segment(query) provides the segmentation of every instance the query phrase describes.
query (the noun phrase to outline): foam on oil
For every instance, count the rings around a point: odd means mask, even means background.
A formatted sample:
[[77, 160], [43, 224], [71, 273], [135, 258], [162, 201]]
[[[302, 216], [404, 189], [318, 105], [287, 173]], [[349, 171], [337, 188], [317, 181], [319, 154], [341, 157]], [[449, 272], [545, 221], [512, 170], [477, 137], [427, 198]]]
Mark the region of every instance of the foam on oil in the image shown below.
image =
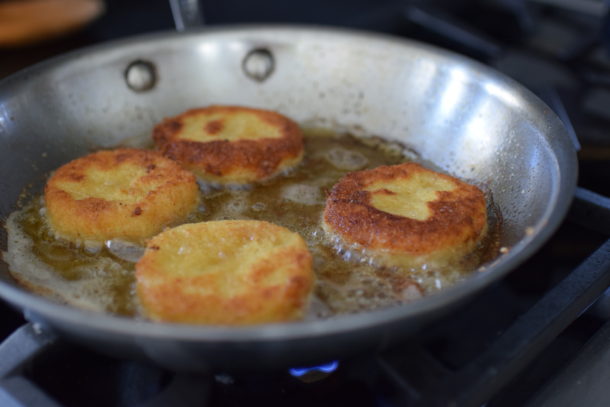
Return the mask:
[[[455, 283], [497, 254], [499, 228], [491, 210], [489, 234], [477, 252], [459, 264], [443, 270], [432, 270], [425, 266], [417, 270], [399, 270], [380, 267], [364, 253], [356, 249], [339, 245], [325, 234], [321, 227], [321, 218], [326, 194], [343, 175], [352, 171], [416, 160], [417, 156], [397, 143], [375, 138], [362, 139], [318, 129], [305, 130], [305, 155], [303, 161], [297, 168], [254, 187], [242, 188], [222, 188], [205, 184], [202, 189], [202, 205], [187, 222], [226, 219], [250, 219], [265, 220], [285, 227], [300, 234], [306, 241], [312, 254], [317, 280], [307, 319], [324, 318], [339, 314], [357, 312], [409, 302]], [[6, 225], [9, 234], [8, 251], [4, 256], [15, 279], [23, 285], [40, 294], [81, 308], [139, 317], [134, 292], [134, 264], [142, 253], [144, 248], [118, 241], [109, 241], [102, 247], [91, 248], [81, 247], [56, 239], [44, 220], [44, 208], [40, 199], [35, 199], [28, 205], [8, 218]]]

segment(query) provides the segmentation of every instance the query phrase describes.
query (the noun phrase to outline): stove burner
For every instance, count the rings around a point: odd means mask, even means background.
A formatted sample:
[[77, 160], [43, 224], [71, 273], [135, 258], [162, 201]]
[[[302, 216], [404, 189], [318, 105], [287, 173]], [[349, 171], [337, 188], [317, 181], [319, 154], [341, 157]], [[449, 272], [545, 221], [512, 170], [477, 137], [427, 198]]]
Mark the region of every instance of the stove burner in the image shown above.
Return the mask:
[[332, 361], [332, 362], [325, 364], [312, 367], [308, 367], [294, 368], [289, 369], [289, 374], [294, 377], [297, 378], [303, 382], [309, 383], [321, 380], [327, 377], [335, 371], [339, 366], [339, 361]]

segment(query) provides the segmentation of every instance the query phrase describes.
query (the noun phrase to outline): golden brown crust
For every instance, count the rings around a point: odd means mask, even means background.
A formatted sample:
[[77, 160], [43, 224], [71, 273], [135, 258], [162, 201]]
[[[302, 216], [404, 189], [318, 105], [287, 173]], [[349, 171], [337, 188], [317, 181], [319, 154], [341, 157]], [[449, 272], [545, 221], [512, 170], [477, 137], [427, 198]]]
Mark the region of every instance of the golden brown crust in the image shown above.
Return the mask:
[[303, 240], [299, 235], [279, 226], [263, 221], [242, 221], [216, 221], [182, 225], [159, 234], [149, 241], [145, 254], [136, 264], [136, 289], [139, 300], [145, 314], [153, 320], [170, 322], [239, 325], [293, 320], [301, 317], [311, 291], [314, 281], [311, 256]]
[[[414, 163], [407, 163], [399, 165], [387, 166], [348, 174], [335, 185], [328, 196], [323, 217], [323, 226], [329, 233], [338, 235], [344, 242], [358, 245], [370, 254], [380, 257], [383, 263], [390, 265], [412, 266], [438, 260], [441, 264], [453, 261], [472, 250], [484, 235], [487, 227], [486, 201], [483, 192], [476, 187], [449, 176], [434, 172]], [[421, 218], [404, 216], [378, 209], [372, 203], [375, 194], [379, 197], [397, 195], [394, 205], [400, 210], [401, 205], [407, 208], [414, 203], [409, 200], [422, 201], [417, 203], [425, 213]], [[384, 184], [399, 185], [415, 181], [414, 189], [402, 193], [382, 187]], [[431, 189], [432, 193], [422, 200], [423, 192], [417, 189]], [[420, 183], [418, 176], [427, 178]]]
[[[175, 117], [166, 119], [153, 129], [153, 138], [158, 149], [166, 156], [179, 162], [203, 179], [223, 183], [246, 183], [263, 180], [299, 163], [302, 157], [304, 145], [301, 130], [295, 122], [277, 113], [265, 110], [234, 106], [212, 106], [204, 108], [193, 109]], [[232, 125], [237, 121], [245, 126]]]
[[199, 204], [199, 193], [195, 177], [176, 163], [155, 152], [135, 149], [118, 149], [97, 152], [74, 160], [59, 168], [46, 183], [44, 194], [47, 219], [51, 227], [59, 237], [75, 242], [100, 243], [110, 239], [119, 239], [139, 243], [171, 224], [184, 220]]

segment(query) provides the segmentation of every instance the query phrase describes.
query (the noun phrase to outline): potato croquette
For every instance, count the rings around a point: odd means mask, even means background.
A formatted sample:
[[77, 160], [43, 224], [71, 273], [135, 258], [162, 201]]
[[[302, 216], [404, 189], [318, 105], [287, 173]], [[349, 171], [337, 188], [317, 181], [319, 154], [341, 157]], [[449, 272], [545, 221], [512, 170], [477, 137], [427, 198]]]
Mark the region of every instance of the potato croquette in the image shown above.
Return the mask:
[[178, 164], [156, 152], [133, 149], [117, 149], [97, 152], [72, 161], [59, 168], [50, 178], [45, 186], [44, 197], [48, 224], [58, 237], [77, 243], [96, 246], [111, 238], [143, 244], [144, 240], [160, 232], [163, 228], [184, 220], [199, 204], [199, 192], [195, 176], [182, 168]]
[[212, 106], [190, 110], [178, 116], [166, 119], [153, 129], [153, 139], [158, 149], [166, 156], [179, 162], [186, 168], [192, 171], [204, 181], [223, 184], [246, 184], [267, 179], [298, 164], [302, 160], [304, 145], [301, 131], [296, 123], [286, 117], [272, 111], [234, 106]]
[[484, 236], [487, 229], [487, 213], [485, 196], [480, 189], [450, 176], [434, 172], [414, 163], [405, 163], [391, 166], [382, 166], [374, 169], [351, 173], [342, 178], [332, 189], [327, 199], [323, 217], [323, 227], [333, 237], [338, 237], [341, 243], [356, 246], [383, 265], [416, 268], [424, 265], [441, 267], [459, 260], [474, 249]]
[[136, 265], [136, 292], [144, 314], [153, 320], [171, 322], [206, 324], [242, 325], [294, 320], [300, 318], [308, 301], [314, 282], [311, 256], [303, 239], [297, 234], [285, 228], [264, 221], [228, 220], [187, 224], [164, 231], [149, 241], [145, 253]]

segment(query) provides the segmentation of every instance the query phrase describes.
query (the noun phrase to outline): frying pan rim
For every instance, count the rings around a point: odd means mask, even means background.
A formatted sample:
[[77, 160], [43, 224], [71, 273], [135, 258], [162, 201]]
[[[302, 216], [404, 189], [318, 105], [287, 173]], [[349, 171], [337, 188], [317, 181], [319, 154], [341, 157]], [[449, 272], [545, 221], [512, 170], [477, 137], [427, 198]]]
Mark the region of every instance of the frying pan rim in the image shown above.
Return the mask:
[[559, 226], [567, 213], [576, 188], [577, 172], [576, 153], [559, 118], [535, 95], [512, 79], [478, 62], [459, 54], [427, 44], [390, 35], [343, 28], [308, 25], [241, 24], [205, 28], [184, 33], [168, 32], [157, 32], [108, 42], [69, 52], [31, 66], [0, 81], [0, 102], [3, 90], [10, 89], [11, 83], [17, 83], [33, 73], [49, 70], [86, 55], [99, 54], [106, 50], [121, 49], [133, 44], [137, 45], [160, 40], [169, 41], [187, 37], [197, 37], [209, 34], [235, 34], [240, 32], [286, 30], [307, 34], [322, 34], [342, 38], [366, 37], [368, 41], [389, 42], [407, 47], [425, 49], [440, 57], [467, 64], [471, 68], [493, 77], [506, 87], [517, 93], [528, 106], [542, 109], [553, 123], [553, 128], [559, 131], [557, 142], [564, 145], [555, 152], [545, 134], [540, 136], [545, 148], [549, 150], [558, 180], [553, 187], [553, 197], [550, 201], [555, 203], [538, 221], [537, 230], [533, 235], [524, 237], [506, 254], [491, 262], [486, 272], [480, 273], [440, 292], [426, 297], [407, 305], [370, 311], [321, 320], [239, 327], [185, 325], [153, 322], [92, 312], [53, 302], [16, 286], [0, 281], [0, 297], [24, 310], [29, 319], [45, 322], [45, 318], [65, 324], [75, 324], [99, 331], [142, 338], [167, 339], [202, 342], [252, 342], [276, 340], [293, 340], [322, 335], [339, 335], [401, 322], [416, 317], [421, 317], [438, 312], [448, 306], [459, 303], [505, 275], [517, 267], [539, 249]]

